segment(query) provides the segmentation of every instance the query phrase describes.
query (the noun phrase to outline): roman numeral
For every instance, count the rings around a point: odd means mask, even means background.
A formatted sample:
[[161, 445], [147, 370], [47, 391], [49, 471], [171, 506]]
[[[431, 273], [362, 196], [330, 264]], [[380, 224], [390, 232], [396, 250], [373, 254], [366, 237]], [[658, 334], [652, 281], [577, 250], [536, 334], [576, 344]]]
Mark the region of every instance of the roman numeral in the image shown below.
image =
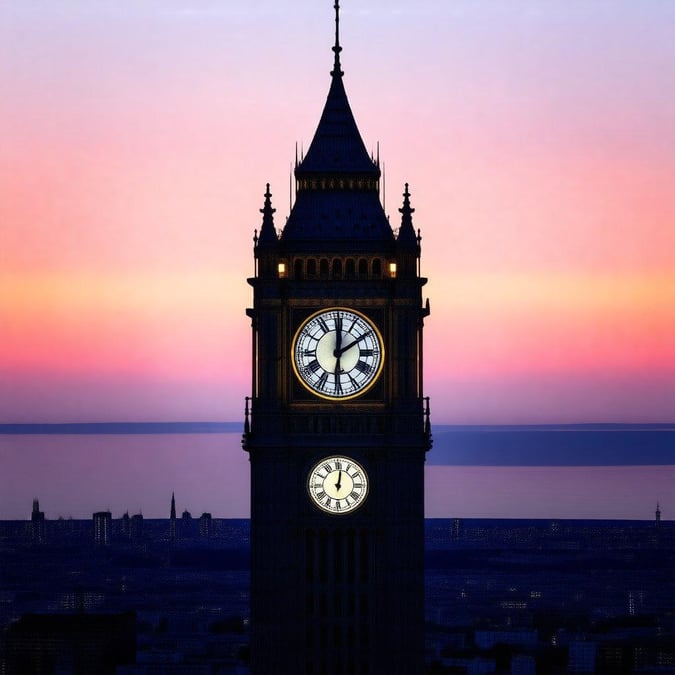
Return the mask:
[[321, 329], [324, 333], [328, 333], [330, 330], [330, 328], [322, 317], [318, 317], [318, 319], [317, 320]]
[[364, 374], [369, 374], [372, 369], [370, 365], [363, 361], [357, 361], [356, 366], [355, 364], [355, 369]]
[[307, 366], [307, 367], [312, 373], [316, 373], [321, 367], [318, 361], [319, 360], [314, 359], [314, 360], [310, 362]]
[[360, 349], [360, 356], [365, 358], [367, 357], [371, 357], [375, 354], [374, 353], [373, 349]]
[[328, 373], [324, 371], [319, 380], [317, 384], [318, 388], [323, 389], [324, 389], [327, 382], [328, 377]]

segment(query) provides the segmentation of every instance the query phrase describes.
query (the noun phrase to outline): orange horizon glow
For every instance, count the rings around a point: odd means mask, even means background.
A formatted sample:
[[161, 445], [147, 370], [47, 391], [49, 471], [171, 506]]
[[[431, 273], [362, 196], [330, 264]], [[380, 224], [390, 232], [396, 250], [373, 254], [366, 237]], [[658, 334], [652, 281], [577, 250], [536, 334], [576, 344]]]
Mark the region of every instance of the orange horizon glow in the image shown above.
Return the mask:
[[[675, 130], [673, 7], [593, 2], [574, 8], [560, 0], [535, 8], [523, 1], [434, 3], [424, 1], [396, 10], [383, 0], [376, 0], [367, 12], [345, 6], [343, 58], [346, 88], [367, 148], [380, 146], [386, 174], [386, 210], [397, 228], [403, 183], [410, 182], [415, 227], [422, 230], [422, 268], [433, 313], [425, 322], [425, 381], [438, 422], [672, 419], [675, 408]], [[208, 9], [152, 0], [135, 7], [96, 9], [85, 4], [55, 2], [39, 10], [19, 0], [10, 0], [0, 13], [1, 126], [5, 130], [0, 165], [0, 422], [109, 419], [240, 419], [250, 380], [250, 287], [253, 230], [259, 228], [265, 183], [271, 182], [277, 229], [282, 229], [289, 209], [289, 178], [296, 140], [307, 149], [325, 100], [332, 61], [332, 6], [301, 0], [291, 12], [265, 1], [255, 8], [236, 2]]]

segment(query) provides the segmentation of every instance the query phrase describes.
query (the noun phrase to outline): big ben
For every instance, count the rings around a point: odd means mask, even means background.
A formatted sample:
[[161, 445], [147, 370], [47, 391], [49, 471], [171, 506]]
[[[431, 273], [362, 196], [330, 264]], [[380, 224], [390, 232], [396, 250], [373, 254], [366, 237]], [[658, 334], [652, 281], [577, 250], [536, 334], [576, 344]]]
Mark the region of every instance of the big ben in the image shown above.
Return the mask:
[[247, 310], [252, 326], [252, 392], [247, 401], [243, 447], [249, 454], [251, 474], [251, 666], [253, 675], [416, 675], [424, 671], [424, 461], [430, 445], [429, 407], [423, 393], [423, 324], [430, 306], [423, 302], [419, 234], [415, 232], [408, 184], [404, 191], [398, 227], [392, 228], [380, 200], [380, 162], [366, 151], [345, 92], [341, 62], [339, 5], [336, 1], [334, 59], [327, 101], [308, 151], [295, 165], [295, 200], [282, 232], [276, 231], [269, 185], [265, 193], [261, 227], [254, 237], [255, 275], [248, 280], [253, 289], [253, 307]]

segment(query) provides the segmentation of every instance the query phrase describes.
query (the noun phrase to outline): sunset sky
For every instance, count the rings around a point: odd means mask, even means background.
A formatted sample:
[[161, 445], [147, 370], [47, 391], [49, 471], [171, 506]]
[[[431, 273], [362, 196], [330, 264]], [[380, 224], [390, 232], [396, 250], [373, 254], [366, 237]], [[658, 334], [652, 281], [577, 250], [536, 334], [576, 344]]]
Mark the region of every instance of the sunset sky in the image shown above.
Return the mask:
[[[675, 420], [675, 5], [667, 0], [343, 0], [341, 28], [346, 89], [366, 146], [379, 149], [386, 171], [386, 209], [396, 227], [404, 181], [409, 183], [423, 247], [422, 267], [432, 310], [425, 329], [426, 393], [432, 397], [433, 420], [442, 423], [663, 422]], [[0, 15], [0, 422], [240, 420], [250, 385], [250, 324], [243, 311], [251, 304], [252, 235], [260, 225], [265, 183], [270, 181], [279, 229], [289, 212], [289, 177], [296, 141], [307, 149], [325, 101], [332, 62], [333, 0], [126, 0], [3, 0]]]

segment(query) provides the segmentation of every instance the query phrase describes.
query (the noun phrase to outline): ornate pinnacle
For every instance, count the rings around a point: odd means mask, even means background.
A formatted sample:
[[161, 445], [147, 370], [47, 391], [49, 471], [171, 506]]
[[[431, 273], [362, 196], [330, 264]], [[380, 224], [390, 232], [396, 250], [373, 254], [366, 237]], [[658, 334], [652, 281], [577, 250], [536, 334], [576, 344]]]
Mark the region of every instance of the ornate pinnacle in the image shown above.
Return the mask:
[[405, 218], [415, 212], [415, 209], [410, 207], [410, 199], [409, 184], [405, 182], [405, 190], [403, 194], [404, 199], [403, 203], [403, 207], [398, 210], [403, 216]]
[[276, 244], [278, 240], [274, 224], [273, 214], [277, 211], [272, 207], [271, 200], [270, 183], [266, 184], [265, 200], [263, 208], [259, 210], [263, 215], [262, 223], [258, 237], [257, 245]]

